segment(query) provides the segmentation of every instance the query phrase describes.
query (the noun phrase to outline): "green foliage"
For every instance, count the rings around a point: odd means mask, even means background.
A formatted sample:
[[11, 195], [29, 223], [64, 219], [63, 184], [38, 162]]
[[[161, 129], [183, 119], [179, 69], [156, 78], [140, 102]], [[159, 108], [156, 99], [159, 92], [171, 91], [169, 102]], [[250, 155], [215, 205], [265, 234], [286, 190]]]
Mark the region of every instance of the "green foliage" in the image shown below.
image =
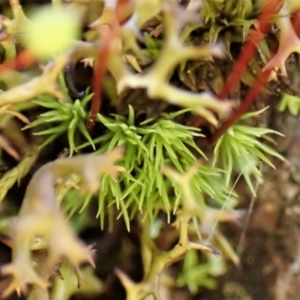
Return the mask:
[[[106, 214], [112, 217], [115, 206], [120, 212], [119, 217], [123, 216], [129, 230], [130, 220], [137, 211], [143, 211], [145, 218], [149, 217], [153, 221], [158, 211], [162, 209], [170, 216], [171, 212], [175, 213], [181, 205], [181, 190], [175, 186], [174, 194], [170, 194], [173, 183], [161, 175], [161, 167], [166, 164], [171, 165], [180, 172], [187, 170], [195, 161], [199, 155], [204, 157], [203, 152], [195, 145], [194, 137], [203, 137], [196, 128], [182, 125], [173, 121], [178, 115], [188, 111], [186, 110], [171, 114], [163, 114], [159, 120], [150, 119], [137, 126], [135, 124], [135, 115], [131, 106], [127, 120], [124, 116], [114, 115], [112, 119], [99, 114], [96, 121], [103, 124], [107, 130], [99, 137], [93, 140], [89, 134], [86, 127], [87, 116], [86, 106], [93, 95], [89, 94], [81, 101], [60, 103], [50, 96], [45, 95], [38, 98], [35, 103], [50, 109], [27, 127], [36, 127], [45, 124], [52, 124], [56, 126], [34, 133], [38, 135], [48, 136], [42, 146], [46, 145], [53, 141], [60, 135], [67, 133], [70, 150], [70, 155], [77, 151], [91, 145], [98, 152], [104, 152], [111, 149], [117, 145], [124, 144], [126, 149], [126, 155], [122, 165], [126, 168], [127, 172], [120, 175], [120, 181], [116, 182], [108, 176], [103, 176], [102, 189], [98, 197], [99, 206], [97, 215], [100, 219], [101, 227], [103, 227]], [[198, 200], [201, 204], [205, 203], [204, 194], [215, 200], [221, 205], [230, 192], [224, 183], [222, 171], [216, 168], [212, 169], [207, 166], [202, 166], [194, 177], [192, 184]], [[65, 192], [64, 209], [70, 216], [76, 212], [85, 210], [92, 198], [91, 194], [87, 195], [83, 202], [74, 200], [79, 198], [78, 191], [71, 189]], [[79, 135], [83, 136], [88, 141], [78, 147], [80, 139], [75, 139]]]
[[86, 123], [88, 116], [88, 112], [86, 106], [94, 94], [88, 94], [81, 100], [75, 100], [75, 102], [67, 101], [69, 102], [59, 102], [54, 97], [47, 95], [42, 95], [32, 102], [50, 110], [40, 115], [38, 119], [34, 121], [29, 125], [24, 128], [24, 129], [36, 127], [40, 128], [41, 125], [51, 124], [52, 127], [36, 132], [35, 135], [49, 136], [40, 147], [44, 147], [53, 141], [59, 136], [67, 132], [70, 151], [70, 157], [77, 150], [76, 141], [76, 137], [79, 133], [88, 140], [91, 146], [95, 149], [92, 139], [86, 127]]
[[[103, 224], [105, 213], [104, 207], [114, 204], [120, 209], [128, 227], [129, 227], [130, 218], [134, 216], [135, 212], [139, 210], [144, 212], [144, 218], [148, 217], [153, 221], [157, 212], [162, 209], [169, 215], [172, 211], [175, 213], [181, 202], [181, 191], [176, 186], [174, 195], [170, 195], [170, 191], [173, 184], [169, 179], [164, 178], [161, 172], [161, 167], [167, 164], [182, 172], [190, 167], [190, 166], [196, 159], [196, 154], [204, 156], [202, 152], [196, 145], [194, 141], [194, 137], [201, 136], [198, 129], [182, 125], [173, 121], [174, 118], [185, 111], [172, 114], [163, 114], [159, 120], [155, 121], [151, 119], [144, 122], [138, 126], [134, 125], [135, 116], [131, 106], [129, 109], [129, 115], [127, 119], [121, 116], [115, 115], [113, 119], [105, 117], [99, 114], [96, 120], [103, 123], [107, 128], [107, 132], [100, 137], [94, 140], [95, 145], [98, 145], [99, 151], [103, 152], [111, 149], [117, 145], [124, 144], [126, 149], [126, 154], [123, 165], [129, 172], [120, 175], [120, 180], [117, 184], [109, 177], [103, 179], [102, 190], [98, 197], [99, 205], [98, 216], [100, 216], [101, 224]], [[225, 185], [220, 185], [217, 191], [213, 190], [210, 184], [217, 177], [217, 184], [221, 182], [221, 178], [219, 170], [209, 171], [207, 167], [202, 167], [198, 172], [194, 182], [195, 191], [200, 202], [204, 203], [203, 196], [203, 192], [213, 197], [225, 197], [227, 190], [225, 192]], [[131, 216], [128, 212], [129, 207], [131, 208]], [[88, 146], [87, 142], [83, 147]]]
[[281, 100], [279, 104], [278, 109], [281, 113], [282, 112], [288, 109], [288, 110], [293, 116], [297, 116], [299, 114], [300, 106], [300, 97], [291, 95], [289, 94], [283, 93]]
[[[251, 180], [251, 176], [254, 176], [255, 180], [261, 180], [261, 174], [259, 168], [259, 159], [273, 168], [275, 167], [266, 155], [270, 155], [276, 157], [281, 160], [285, 160], [282, 156], [270, 147], [265, 145], [259, 138], [260, 138], [266, 141], [273, 142], [273, 140], [267, 135], [271, 133], [283, 136], [278, 132], [270, 129], [253, 127], [242, 123], [238, 123], [233, 125], [217, 142], [214, 151], [215, 156], [214, 157], [213, 165], [215, 165], [220, 158], [222, 167], [226, 170], [226, 184], [228, 185], [232, 177], [232, 171], [242, 173], [252, 193], [255, 195], [254, 187]], [[259, 111], [245, 114], [241, 119], [244, 120], [248, 118], [257, 116], [267, 109], [267, 107]]]
[[[110, 177], [104, 176], [102, 180], [102, 189], [98, 197], [98, 215], [102, 229], [106, 216], [112, 223], [115, 207], [120, 211], [119, 216], [124, 218], [128, 229], [131, 220], [137, 211], [142, 211], [145, 218], [149, 218], [153, 222], [157, 213], [161, 210], [165, 211], [170, 218], [170, 213], [175, 213], [181, 206], [183, 200], [181, 190], [170, 180], [161, 174], [161, 166], [166, 165], [172, 165], [178, 172], [183, 172], [189, 169], [199, 156], [205, 157], [203, 152], [195, 144], [194, 137], [202, 137], [198, 129], [174, 122], [174, 118], [189, 110], [184, 110], [171, 114], [163, 114], [159, 120], [150, 119], [136, 126], [135, 121], [135, 115], [133, 109], [129, 106], [129, 114], [127, 119], [122, 116], [115, 115], [111, 118], [98, 114], [96, 122], [104, 125], [107, 129], [101, 136], [93, 140], [89, 134], [86, 125], [88, 115], [86, 107], [92, 96], [92, 94], [85, 96], [81, 101], [77, 100], [73, 102], [69, 99], [65, 102], [60, 102], [48, 95], [43, 95], [33, 102], [49, 110], [42, 114], [26, 128], [33, 127], [39, 128], [48, 124], [53, 124], [52, 128], [42, 129], [34, 134], [47, 137], [41, 147], [45, 146], [54, 141], [60, 135], [67, 133], [70, 150], [70, 155], [90, 145], [99, 152], [104, 152], [111, 149], [117, 145], [124, 144], [126, 149], [126, 154], [123, 164], [127, 172], [120, 175], [120, 179], [117, 183]], [[225, 173], [221, 170], [202, 165], [195, 175], [191, 183], [198, 202], [205, 206], [205, 196], [214, 201], [217, 206], [222, 206], [225, 200], [230, 196], [234, 199], [225, 183], [224, 177]], [[83, 212], [93, 198], [90, 193], [82, 201], [73, 201], [80, 197], [77, 190], [68, 188], [62, 193], [64, 197], [63, 206], [65, 211], [70, 216], [77, 212]], [[60, 76], [60, 87], [66, 96], [67, 91], [62, 78]], [[83, 136], [88, 141], [80, 146]], [[174, 192], [170, 194], [173, 186]]]
[[187, 286], [192, 294], [196, 294], [201, 286], [208, 289], [212, 289], [216, 287], [216, 283], [214, 279], [210, 276], [212, 265], [210, 262], [202, 263], [199, 260], [199, 252], [195, 250], [190, 250], [186, 252], [183, 261], [183, 267], [181, 272], [177, 280], [179, 286]]
[[[53, 142], [61, 135], [67, 136], [71, 155], [91, 146], [95, 152], [105, 152], [120, 144], [126, 147], [126, 155], [121, 164], [127, 171], [116, 180], [108, 176], [103, 176], [101, 190], [98, 195], [88, 194], [81, 200], [81, 190], [73, 187], [80, 182], [80, 178], [72, 178], [73, 186], [60, 186], [59, 194], [63, 210], [71, 217], [77, 212], [73, 221], [77, 229], [84, 227], [89, 222], [86, 208], [96, 196], [98, 203], [98, 215], [102, 229], [105, 219], [114, 220], [117, 208], [120, 217], [124, 218], [128, 231], [130, 222], [137, 212], [155, 224], [158, 211], [163, 211], [169, 216], [176, 213], [176, 223], [178, 227], [178, 244], [170, 250], [163, 253], [152, 249], [152, 240], [148, 239], [148, 251], [143, 258], [144, 280], [136, 285], [138, 293], [134, 294], [134, 283], [124, 284], [129, 299], [136, 299], [142, 288], [149, 294], [149, 286], [154, 297], [159, 298], [154, 290], [163, 269], [186, 254], [183, 263], [183, 269], [178, 279], [179, 286], [187, 286], [193, 294], [201, 287], [215, 288], [215, 281], [209, 276], [221, 274], [214, 273], [212, 261], [202, 264], [194, 249], [217, 253], [212, 247], [188, 240], [192, 227], [190, 223], [196, 215], [195, 224], [200, 232], [198, 221], [204, 224], [213, 214], [214, 231], [224, 209], [232, 206], [235, 196], [230, 185], [233, 172], [242, 173], [251, 191], [255, 194], [252, 179], [259, 180], [261, 176], [259, 168], [260, 160], [273, 167], [268, 155], [284, 160], [272, 147], [264, 145], [264, 141], [272, 142], [268, 133], [280, 134], [274, 130], [252, 127], [244, 123], [233, 125], [215, 145], [213, 166], [194, 163], [200, 158], [202, 162], [207, 158], [197, 145], [197, 139], [203, 137], [199, 129], [176, 123], [176, 117], [188, 110], [170, 114], [162, 114], [158, 120], [150, 119], [137, 125], [133, 108], [129, 106], [129, 113], [126, 117], [117, 115], [107, 116], [97, 114], [96, 126], [101, 127], [101, 136], [93, 139], [87, 130], [88, 104], [93, 95], [87, 95], [81, 100], [59, 102], [54, 97], [40, 94], [51, 92], [59, 98], [61, 92], [56, 89], [56, 76], [50, 75], [48, 81], [52, 88], [39, 89], [46, 81], [31, 81], [21, 89], [1, 94], [9, 98], [9, 105], [23, 101], [29, 101], [39, 95], [33, 102], [47, 110], [27, 128], [36, 128], [36, 134], [47, 138], [39, 148], [27, 153], [18, 167], [5, 174], [0, 182], [3, 191], [0, 201], [11, 186], [28, 172], [37, 157], [39, 149]], [[145, 54], [156, 60], [150, 69], [141, 69], [135, 56], [115, 47], [109, 47], [109, 58], [106, 62], [108, 71], [116, 77], [116, 86], [112, 87], [119, 92], [128, 87], [145, 89], [149, 97], [188, 107], [213, 124], [219, 127], [219, 120], [228, 115], [235, 104], [228, 101], [221, 102], [209, 93], [195, 93], [169, 85], [171, 75], [178, 64], [183, 67], [184, 63], [221, 54], [217, 47], [201, 47], [206, 39], [213, 44], [221, 38], [229, 51], [231, 42], [244, 42], [252, 24], [258, 25], [254, 15], [266, 1], [260, 1], [256, 4], [251, 0], [226, 0], [200, 1], [202, 21], [180, 30], [186, 18], [184, 9], [178, 11], [174, 3], [162, 3], [158, 0], [147, 0], [135, 2], [133, 16], [137, 16], [137, 29], [154, 15], [158, 21], [163, 20], [165, 43], [163, 48], [161, 40], [145, 34]], [[1, 42], [7, 59], [15, 57], [14, 39], [24, 35], [25, 47], [37, 55], [38, 59], [52, 58], [73, 46], [73, 38], [97, 51], [102, 42], [86, 43], [80, 37], [80, 11], [49, 8], [39, 10], [39, 15], [29, 20], [23, 14], [21, 7], [12, 3], [20, 11], [19, 18], [14, 12], [14, 25], [6, 27], [10, 42]], [[300, 106], [299, 98], [284, 94], [279, 107], [280, 112], [287, 109], [294, 115], [298, 115]], [[67, 60], [72, 61], [78, 49], [75, 42], [74, 53], [66, 53], [56, 74], [62, 71]], [[132, 64], [140, 74], [130, 73], [122, 62], [123, 59]], [[61, 285], [77, 290], [77, 285], [68, 285], [68, 276], [66, 272], [67, 285], [61, 281], [54, 285], [53, 291]], [[246, 114], [242, 120], [259, 115], [262, 111]], [[162, 167], [168, 165], [170, 169], [166, 178], [162, 174]], [[68, 99], [68, 92], [61, 79], [60, 87]], [[145, 268], [148, 254], [150, 263], [149, 277]], [[192, 38], [191, 32], [198, 28], [202, 28], [197, 33], [197, 39]], [[19, 274], [31, 265], [21, 265]], [[188, 6], [191, 11], [187, 12], [192, 19], [195, 10]], [[141, 236], [141, 249], [147, 246]], [[112, 45], [121, 39], [112, 37]], [[144, 225], [145, 233], [150, 228]], [[188, 45], [182, 44], [187, 39]], [[283, 28], [276, 26], [283, 32]], [[116, 63], [109, 64], [116, 59]], [[46, 287], [43, 292], [48, 293]], [[33, 91], [27, 88], [34, 87]], [[58, 226], [55, 234], [59, 232]]]
[[244, 0], [224, 1], [205, 1], [202, 9], [201, 14], [204, 19], [204, 23], [209, 30], [207, 34], [210, 43], [214, 43], [216, 42], [221, 31], [227, 30], [228, 26], [234, 27], [238, 30], [242, 30], [243, 40], [244, 40], [248, 33], [250, 28], [256, 21], [255, 19], [249, 20], [249, 18], [253, 13], [253, 5], [252, 0]]
[[145, 48], [143, 52], [147, 55], [152, 58], [154, 58], [158, 57], [160, 50], [162, 42], [161, 41], [150, 36], [149, 34], [145, 33], [144, 35], [146, 50]]

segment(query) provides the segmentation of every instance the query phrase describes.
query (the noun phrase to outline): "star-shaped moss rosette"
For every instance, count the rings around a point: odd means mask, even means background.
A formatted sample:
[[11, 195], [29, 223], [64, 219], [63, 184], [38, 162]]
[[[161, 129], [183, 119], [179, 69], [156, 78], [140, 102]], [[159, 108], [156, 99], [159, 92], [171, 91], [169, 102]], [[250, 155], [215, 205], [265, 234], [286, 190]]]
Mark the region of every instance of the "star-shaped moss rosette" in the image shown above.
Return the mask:
[[[42, 148], [52, 142], [59, 136], [67, 134], [71, 157], [76, 152], [88, 146], [98, 151], [103, 152], [114, 147], [115, 145], [124, 144], [126, 148], [126, 157], [122, 163], [128, 172], [121, 174], [120, 182], [116, 182], [111, 178], [103, 176], [102, 189], [98, 199], [99, 205], [98, 214], [102, 228], [106, 214], [106, 208], [112, 212], [116, 207], [125, 220], [129, 230], [130, 219], [139, 211], [146, 212], [144, 217], [148, 217], [153, 221], [157, 212], [163, 209], [170, 216], [171, 212], [175, 213], [180, 206], [181, 195], [180, 190], [175, 188], [174, 195], [170, 196], [169, 192], [173, 185], [171, 181], [163, 177], [160, 170], [164, 164], [170, 164], [183, 173], [199, 156], [205, 157], [202, 151], [195, 145], [194, 137], [202, 137], [199, 129], [177, 123], [172, 120], [189, 109], [170, 114], [163, 114], [159, 120], [150, 119], [136, 126], [135, 121], [135, 114], [132, 107], [129, 107], [129, 114], [127, 120], [124, 116], [115, 115], [111, 118], [98, 114], [96, 122], [101, 123], [108, 129], [98, 138], [92, 139], [87, 129], [86, 125], [88, 118], [86, 107], [93, 95], [88, 94], [80, 101], [76, 99], [73, 103], [68, 97], [68, 92], [62, 76], [59, 76], [59, 87], [67, 99], [66, 102], [59, 102], [51, 95], [43, 95], [33, 101], [48, 110], [25, 128], [37, 128], [51, 124], [52, 128], [42, 129], [34, 134], [44, 136], [45, 140], [40, 147]], [[220, 205], [228, 194], [228, 189], [224, 184], [222, 171], [216, 168], [212, 169], [206, 166], [202, 166], [192, 182], [200, 202], [204, 203], [203, 193], [216, 200]], [[88, 194], [83, 201], [73, 201], [78, 198], [80, 191], [73, 188], [79, 182], [75, 179], [74, 183], [61, 188], [60, 197], [63, 201], [63, 208], [69, 216], [77, 212], [83, 212], [93, 198], [92, 194]], [[83, 139], [87, 140], [86, 144], [82, 144]]]
[[[70, 152], [70, 156], [77, 151], [76, 137], [79, 133], [87, 140], [94, 149], [94, 145], [91, 137], [87, 129], [86, 124], [88, 116], [87, 105], [92, 98], [93, 94], [86, 93], [86, 96], [81, 100], [76, 100], [73, 102], [69, 99], [65, 102], [60, 102], [50, 95], [42, 95], [32, 102], [49, 110], [42, 114], [30, 124], [23, 129], [25, 129], [37, 127], [38, 128], [43, 125], [49, 124], [53, 125], [49, 128], [43, 129], [33, 134], [47, 137], [48, 136], [40, 147], [44, 147], [53, 141], [62, 134], [67, 133]], [[68, 94], [62, 78], [60, 75], [60, 86], [65, 96]]]
[[[176, 212], [181, 206], [181, 191], [168, 179], [162, 176], [161, 167], [166, 164], [172, 165], [177, 170], [182, 172], [186, 170], [200, 157], [205, 157], [203, 152], [195, 144], [194, 138], [204, 136], [199, 133], [199, 129], [176, 123], [173, 119], [187, 110], [185, 110], [170, 114], [163, 114], [159, 120], [150, 119], [136, 126], [133, 108], [130, 105], [128, 118], [117, 115], [110, 119], [98, 113], [97, 120], [107, 127], [107, 131], [100, 137], [92, 141], [101, 152], [121, 144], [126, 147], [126, 155], [121, 165], [127, 169], [127, 173], [121, 173], [118, 183], [108, 177], [103, 178], [101, 192], [98, 199], [99, 204], [98, 215], [102, 228], [106, 214], [106, 207], [111, 210], [115, 207], [119, 210], [129, 229], [130, 220], [138, 210], [143, 212], [144, 217], [153, 221], [157, 213], [162, 209], [169, 215]], [[225, 184], [221, 170], [217, 168], [212, 169], [204, 165], [197, 173], [193, 181], [193, 186], [199, 202], [204, 204], [204, 194], [214, 199], [221, 204], [228, 195], [229, 191]], [[91, 196], [84, 201], [85, 208], [91, 198]], [[78, 148], [81, 149], [89, 145], [88, 141], [87, 143]], [[173, 186], [175, 190], [173, 194], [169, 194]]]
[[[226, 183], [229, 184], [232, 177], [232, 172], [242, 173], [242, 174], [254, 196], [256, 193], [250, 177], [253, 176], [256, 181], [261, 181], [260, 160], [272, 167], [275, 168], [267, 155], [275, 157], [285, 162], [285, 158], [269, 146], [265, 145], [263, 141], [274, 142], [273, 139], [267, 135], [271, 133], [283, 136], [282, 134], [272, 129], [253, 127], [242, 122], [235, 124], [225, 132], [223, 136], [217, 141], [214, 151], [214, 158], [213, 165], [219, 165], [226, 170]], [[242, 121], [252, 117], [256, 117], [265, 111], [268, 107], [262, 109], [262, 110], [245, 114], [241, 119]]]

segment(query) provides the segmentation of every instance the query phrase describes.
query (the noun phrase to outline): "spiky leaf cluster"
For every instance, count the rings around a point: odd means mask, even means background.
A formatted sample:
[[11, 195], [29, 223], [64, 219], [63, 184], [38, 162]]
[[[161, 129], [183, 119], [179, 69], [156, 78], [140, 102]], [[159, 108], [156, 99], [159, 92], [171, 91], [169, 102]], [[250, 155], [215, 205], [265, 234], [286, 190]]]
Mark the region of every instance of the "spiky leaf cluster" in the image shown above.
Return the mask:
[[[268, 155], [279, 158], [280, 160], [284, 160], [283, 156], [270, 147], [264, 144], [260, 139], [271, 142], [274, 141], [267, 135], [271, 133], [281, 135], [283, 135], [273, 129], [261, 128], [250, 126], [244, 123], [237, 123], [227, 130], [221, 138], [217, 141], [214, 151], [214, 158], [213, 165], [216, 165], [217, 161], [220, 161], [221, 165], [226, 171], [226, 184], [229, 184], [232, 177], [232, 172], [242, 173], [242, 174], [248, 185], [252, 193], [255, 195], [254, 187], [252, 183], [251, 176], [253, 176], [257, 181], [261, 181], [261, 174], [259, 164], [260, 160], [272, 167], [275, 168], [271, 161], [266, 155]], [[245, 120], [251, 117], [257, 116], [267, 109], [267, 107], [259, 111], [245, 114], [241, 119]]]
[[[130, 106], [128, 118], [115, 114], [112, 119], [99, 114], [96, 121], [103, 124], [107, 129], [105, 133], [92, 141], [98, 152], [103, 152], [121, 144], [126, 147], [126, 155], [122, 164], [127, 169], [126, 173], [121, 174], [118, 183], [109, 177], [102, 177], [102, 189], [98, 196], [98, 214], [102, 228], [108, 211], [111, 217], [115, 207], [120, 211], [119, 218], [122, 214], [129, 230], [130, 220], [137, 211], [142, 211], [145, 218], [149, 218], [153, 221], [157, 212], [163, 210], [169, 215], [176, 212], [181, 205], [182, 196], [180, 189], [162, 175], [161, 167], [166, 164], [171, 165], [176, 169], [182, 172], [188, 169], [196, 160], [198, 156], [205, 156], [195, 143], [194, 138], [202, 136], [196, 128], [190, 127], [174, 122], [174, 118], [185, 111], [162, 115], [158, 121], [150, 119], [136, 126], [134, 110]], [[207, 166], [201, 166], [193, 181], [193, 186], [199, 202], [204, 205], [204, 193], [221, 204], [228, 195], [228, 189], [223, 182], [223, 173], [217, 168], [212, 169]], [[65, 209], [71, 214], [77, 211], [84, 211], [92, 199], [92, 195], [88, 195], [83, 202], [72, 205], [73, 200], [78, 192], [71, 188], [66, 195]], [[78, 147], [79, 150], [91, 145], [89, 141]], [[170, 192], [174, 186], [174, 193]]]
[[[94, 149], [94, 144], [86, 126], [86, 122], [88, 117], [88, 112], [86, 106], [94, 94], [87, 94], [82, 100], [68, 101], [64, 103], [58, 101], [51, 96], [47, 95], [41, 95], [33, 102], [48, 109], [48, 111], [42, 114], [38, 118], [24, 129], [37, 127], [38, 131], [34, 135], [48, 136], [45, 140], [41, 147], [45, 146], [53, 141], [62, 134], [67, 133], [68, 140], [70, 151], [70, 155], [77, 151], [76, 138], [79, 132], [90, 144]], [[47, 124], [51, 124], [51, 128], [41, 129], [41, 126], [45, 126]]]
[[[47, 124], [53, 124], [52, 128], [42, 129], [34, 134], [48, 136], [42, 146], [49, 144], [62, 134], [67, 134], [70, 151], [70, 155], [88, 146], [92, 147], [100, 153], [111, 149], [117, 145], [124, 144], [126, 149], [126, 154], [123, 164], [127, 171], [121, 175], [119, 182], [115, 182], [111, 177], [102, 178], [102, 189], [98, 197], [98, 215], [102, 228], [108, 210], [111, 217], [115, 207], [119, 210], [129, 229], [130, 220], [137, 211], [143, 211], [145, 217], [149, 217], [153, 221], [157, 211], [164, 210], [169, 216], [171, 212], [175, 213], [181, 204], [181, 190], [174, 186], [174, 194], [169, 194], [174, 184], [168, 179], [164, 178], [161, 172], [161, 167], [166, 164], [171, 165], [180, 172], [187, 170], [199, 156], [205, 157], [204, 153], [198, 148], [195, 142], [195, 137], [203, 137], [197, 128], [186, 126], [175, 122], [174, 118], [188, 110], [184, 110], [170, 114], [163, 114], [159, 120], [149, 119], [138, 125], [135, 125], [135, 113], [130, 105], [128, 118], [116, 114], [111, 118], [98, 114], [96, 122], [105, 126], [106, 130], [100, 137], [92, 139], [86, 127], [88, 117], [86, 107], [92, 96], [86, 95], [82, 100], [59, 102], [47, 95], [41, 96], [34, 103], [49, 109], [29, 126], [36, 127]], [[230, 192], [224, 183], [224, 172], [217, 168], [213, 169], [204, 165], [199, 170], [192, 182], [194, 190], [200, 203], [205, 204], [203, 194], [207, 195], [221, 205]], [[83, 202], [79, 201], [75, 204], [73, 199], [78, 198], [78, 191], [74, 189], [68, 189], [63, 192], [65, 196], [64, 208], [71, 216], [77, 211], [84, 211], [92, 199], [92, 194], [87, 195]], [[80, 139], [75, 139], [79, 133], [88, 141], [79, 146]], [[64, 83], [61, 79], [60, 86], [65, 89]]]

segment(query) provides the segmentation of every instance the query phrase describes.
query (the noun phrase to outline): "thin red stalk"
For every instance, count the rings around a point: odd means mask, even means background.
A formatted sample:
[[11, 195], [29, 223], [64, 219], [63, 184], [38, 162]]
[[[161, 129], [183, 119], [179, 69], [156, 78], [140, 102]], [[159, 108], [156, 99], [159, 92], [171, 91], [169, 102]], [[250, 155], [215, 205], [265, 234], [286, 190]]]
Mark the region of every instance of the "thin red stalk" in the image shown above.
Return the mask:
[[129, 3], [129, 0], [118, 0], [116, 7], [115, 14], [112, 19], [110, 24], [111, 30], [105, 34], [105, 35], [101, 40], [101, 45], [98, 53], [96, 69], [93, 78], [92, 88], [94, 95], [92, 99], [91, 109], [89, 114], [89, 118], [87, 124], [90, 131], [94, 127], [97, 115], [101, 108], [102, 104], [102, 93], [103, 89], [104, 77], [106, 72], [107, 66], [106, 64], [109, 58], [110, 51], [110, 47], [118, 32], [119, 25], [123, 20], [124, 16], [122, 12]]
[[250, 35], [247, 39], [249, 41], [245, 45], [225, 85], [223, 89], [219, 95], [219, 99], [223, 100], [227, 98], [230, 91], [238, 81], [241, 77], [247, 66], [257, 50], [256, 47], [259, 42], [268, 31], [270, 26], [271, 19], [276, 11], [277, 7], [276, 3], [279, 1], [273, 0], [268, 3], [264, 8], [258, 17], [259, 27], [259, 31], [255, 30]]
[[92, 99], [91, 108], [87, 125], [90, 131], [94, 127], [95, 123], [96, 117], [101, 108], [102, 102], [102, 94], [104, 77], [106, 70], [106, 63], [108, 60], [109, 55], [112, 36], [108, 32], [101, 41], [101, 45], [98, 54], [95, 73], [93, 77], [92, 88], [94, 94]]
[[223, 124], [213, 136], [210, 141], [212, 143], [214, 142], [224, 134], [228, 128], [238, 120], [242, 115], [248, 111], [252, 104], [254, 100], [258, 95], [260, 91], [267, 82], [271, 72], [272, 72], [272, 68], [261, 73], [257, 79], [256, 80], [254, 84], [248, 92], [244, 100], [233, 116]]
[[[271, 18], [278, 9], [281, 2], [280, 0], [273, 0], [268, 2], [258, 17], [259, 27], [258, 25], [258, 30], [254, 30], [247, 39], [248, 40], [245, 45], [239, 57], [230, 74], [228, 79], [218, 97], [221, 101], [228, 97], [230, 91], [238, 81], [241, 77], [247, 66], [257, 50], [256, 47], [259, 42], [268, 31], [269, 30]], [[198, 117], [193, 121], [192, 126], [198, 127], [202, 124], [204, 120], [202, 117]], [[235, 119], [234, 123], [238, 118], [236, 116], [231, 120]], [[238, 109], [236, 113], [240, 112]]]
[[[269, 69], [261, 73], [253, 85], [248, 92], [244, 100], [241, 105], [230, 119], [225, 122], [217, 131], [213, 136], [210, 141], [212, 143], [214, 142], [224, 134], [228, 128], [234, 124], [250, 107], [262, 88], [264, 84], [266, 84], [270, 75], [273, 70]], [[230, 76], [229, 77], [228, 81], [220, 95], [221, 100], [227, 97], [230, 90], [239, 79], [250, 61], [256, 50], [256, 46], [259, 40], [257, 37], [252, 42], [250, 38], [253, 38], [253, 34], [257, 34], [256, 30], [250, 37], [241, 54]], [[275, 0], [269, 2], [263, 10], [258, 18], [259, 22], [259, 33], [263, 34], [267, 33], [270, 26], [271, 19], [274, 14], [278, 8], [279, 1]]]

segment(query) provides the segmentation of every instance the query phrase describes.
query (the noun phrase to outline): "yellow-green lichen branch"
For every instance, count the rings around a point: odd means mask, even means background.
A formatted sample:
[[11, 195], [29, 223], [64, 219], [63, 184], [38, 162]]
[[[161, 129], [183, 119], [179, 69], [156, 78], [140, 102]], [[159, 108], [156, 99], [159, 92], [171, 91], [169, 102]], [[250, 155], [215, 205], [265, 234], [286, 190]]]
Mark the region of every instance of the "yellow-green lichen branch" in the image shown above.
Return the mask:
[[[48, 286], [48, 280], [53, 271], [62, 261], [63, 258], [75, 271], [81, 263], [86, 262], [94, 266], [91, 249], [87, 247], [78, 239], [70, 228], [58, 205], [54, 186], [57, 179], [66, 177], [74, 174], [81, 177], [82, 181], [82, 192], [87, 191], [93, 193], [100, 188], [100, 174], [106, 174], [116, 178], [118, 172], [125, 170], [119, 166], [115, 166], [115, 162], [121, 159], [123, 155], [123, 148], [119, 147], [104, 154], [98, 155], [82, 155], [68, 159], [59, 159], [42, 167], [35, 173], [28, 186], [25, 195], [18, 217], [12, 222], [10, 232], [12, 243], [13, 256], [12, 263], [6, 265], [1, 268], [2, 274], [12, 276], [12, 280], [2, 295], [6, 297], [15, 291], [22, 292], [26, 292], [28, 283], [45, 290]], [[32, 264], [31, 251], [39, 240], [46, 245], [47, 255], [43, 257], [41, 263]], [[81, 280], [81, 276], [77, 277]]]

